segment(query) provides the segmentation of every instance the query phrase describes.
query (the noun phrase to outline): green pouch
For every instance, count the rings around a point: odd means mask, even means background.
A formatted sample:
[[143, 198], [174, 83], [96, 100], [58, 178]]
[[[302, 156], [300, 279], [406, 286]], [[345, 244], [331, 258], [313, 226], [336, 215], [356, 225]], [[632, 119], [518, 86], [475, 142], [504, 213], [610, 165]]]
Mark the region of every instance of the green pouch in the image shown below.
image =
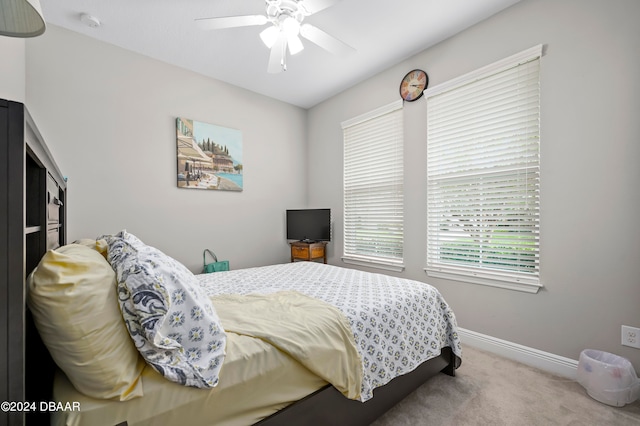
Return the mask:
[[[217, 256], [211, 251], [209, 249], [205, 249], [203, 253], [203, 273], [210, 273], [224, 271], [229, 271], [230, 269], [229, 265], [229, 261], [218, 261]], [[213, 262], [207, 263], [206, 257], [207, 253], [213, 258]]]

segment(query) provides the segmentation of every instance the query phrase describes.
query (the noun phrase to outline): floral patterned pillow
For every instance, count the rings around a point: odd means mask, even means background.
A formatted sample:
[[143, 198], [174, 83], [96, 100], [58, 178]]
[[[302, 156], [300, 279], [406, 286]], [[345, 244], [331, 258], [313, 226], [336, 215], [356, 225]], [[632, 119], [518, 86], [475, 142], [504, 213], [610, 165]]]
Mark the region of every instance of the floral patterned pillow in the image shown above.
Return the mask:
[[[133, 247], [138, 248], [144, 247], [147, 245], [141, 241], [138, 237], [132, 234], [125, 230], [122, 230], [112, 237], [120, 238], [131, 244]], [[107, 239], [112, 236], [108, 236], [101, 236], [96, 240]]]
[[210, 388], [217, 385], [218, 377], [225, 355], [226, 336], [210, 299], [202, 292], [194, 275], [183, 265], [155, 248], [146, 245], [130, 234], [100, 237], [108, 242], [108, 259], [116, 273], [118, 284], [118, 296], [122, 313], [129, 332], [143, 358], [157, 371], [167, 379], [187, 386]]

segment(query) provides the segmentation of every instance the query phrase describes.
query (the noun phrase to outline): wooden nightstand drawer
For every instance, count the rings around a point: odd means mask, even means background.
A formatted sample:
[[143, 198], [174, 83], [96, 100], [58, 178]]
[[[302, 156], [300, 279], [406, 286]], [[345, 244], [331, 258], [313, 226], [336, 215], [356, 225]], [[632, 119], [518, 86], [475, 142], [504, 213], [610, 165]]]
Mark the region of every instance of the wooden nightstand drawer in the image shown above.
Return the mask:
[[305, 259], [309, 257], [309, 247], [292, 246], [291, 251], [292, 249], [292, 256], [295, 258], [305, 258]]
[[325, 247], [323, 246], [318, 246], [316, 247], [311, 247], [311, 257], [313, 258], [317, 258], [324, 257], [325, 253]]

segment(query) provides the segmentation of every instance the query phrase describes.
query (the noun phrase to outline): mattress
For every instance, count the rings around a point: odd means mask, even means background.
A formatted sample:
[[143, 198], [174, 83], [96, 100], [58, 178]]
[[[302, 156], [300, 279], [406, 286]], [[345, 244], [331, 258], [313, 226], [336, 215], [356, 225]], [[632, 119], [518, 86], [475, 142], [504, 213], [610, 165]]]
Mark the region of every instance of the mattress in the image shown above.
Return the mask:
[[115, 425], [126, 420], [129, 426], [141, 426], [167, 424], [232, 426], [252, 424], [288, 405], [328, 384], [288, 355], [262, 340], [227, 332], [227, 353], [220, 376], [220, 383], [216, 388], [209, 390], [187, 387], [168, 381], [149, 366], [145, 367], [142, 375], [144, 396], [123, 402], [93, 399], [77, 391], [60, 370], [56, 374], [53, 393], [54, 400], [62, 402], [79, 403], [80, 411], [60, 411], [52, 413], [52, 425], [78, 426], [83, 425]]
[[[197, 276], [198, 283], [216, 305], [216, 300], [240, 298], [237, 308], [229, 309], [219, 317], [227, 333], [226, 357], [220, 373], [219, 384], [211, 390], [187, 387], [168, 381], [147, 365], [142, 375], [144, 396], [123, 402], [92, 399], [75, 390], [64, 374], [58, 372], [54, 384], [54, 399], [61, 402], [80, 403], [81, 411], [54, 412], [52, 425], [115, 425], [127, 420], [129, 426], [168, 424], [213, 425], [246, 425], [255, 423], [332, 382], [332, 378], [319, 374], [319, 370], [295, 359], [296, 354], [283, 350], [283, 339], [273, 341], [258, 327], [243, 327], [235, 332], [227, 330], [224, 316], [244, 305], [248, 308], [251, 297], [258, 295], [257, 303], [265, 303], [270, 295], [293, 293], [331, 306], [339, 315], [355, 352], [358, 389], [340, 390], [347, 396], [364, 402], [373, 397], [373, 390], [389, 382], [394, 378], [412, 371], [424, 362], [440, 355], [442, 348], [449, 347], [460, 360], [461, 348], [454, 314], [436, 288], [421, 282], [311, 262], [297, 262], [201, 275]], [[304, 322], [305, 312], [294, 317], [285, 309], [279, 324]], [[334, 357], [326, 357], [324, 371], [337, 370]], [[234, 321], [242, 326], [243, 316], [241, 312]], [[304, 352], [305, 340], [296, 346]], [[344, 382], [354, 383], [348, 374]], [[245, 334], [246, 330], [253, 332], [255, 337]]]

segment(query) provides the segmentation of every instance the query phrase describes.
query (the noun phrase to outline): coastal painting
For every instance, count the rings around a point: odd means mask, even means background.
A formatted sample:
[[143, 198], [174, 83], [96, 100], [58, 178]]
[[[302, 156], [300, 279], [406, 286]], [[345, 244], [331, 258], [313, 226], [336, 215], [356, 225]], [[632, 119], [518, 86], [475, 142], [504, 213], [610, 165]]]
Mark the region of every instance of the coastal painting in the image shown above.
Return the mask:
[[238, 130], [179, 117], [176, 119], [177, 167], [177, 186], [180, 188], [210, 190], [243, 191], [242, 133]]

